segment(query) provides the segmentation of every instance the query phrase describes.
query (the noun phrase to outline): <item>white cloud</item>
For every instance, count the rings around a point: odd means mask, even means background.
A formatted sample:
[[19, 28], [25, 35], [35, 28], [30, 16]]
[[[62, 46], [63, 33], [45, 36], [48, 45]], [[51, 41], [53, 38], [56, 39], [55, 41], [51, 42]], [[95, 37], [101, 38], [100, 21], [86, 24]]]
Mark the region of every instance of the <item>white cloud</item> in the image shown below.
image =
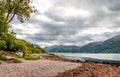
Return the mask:
[[92, 16], [91, 15], [90, 11], [82, 9], [70, 8], [66, 8], [68, 9], [64, 9], [64, 12], [65, 16], [79, 16], [85, 18]]
[[83, 34], [89, 34], [93, 35], [98, 34], [102, 34], [106, 32], [111, 32], [111, 30], [103, 27], [99, 28], [101, 27], [95, 27], [93, 28], [89, 28], [85, 30], [82, 31]]
[[53, 21], [53, 20], [44, 15], [37, 15], [36, 18], [37, 20], [47, 22], [52, 23]]
[[48, 11], [49, 8], [53, 7], [53, 0], [43, 0], [45, 1], [41, 0], [34, 0], [32, 4], [30, 5], [35, 6], [36, 10], [40, 12], [42, 14], [44, 14], [44, 12]]

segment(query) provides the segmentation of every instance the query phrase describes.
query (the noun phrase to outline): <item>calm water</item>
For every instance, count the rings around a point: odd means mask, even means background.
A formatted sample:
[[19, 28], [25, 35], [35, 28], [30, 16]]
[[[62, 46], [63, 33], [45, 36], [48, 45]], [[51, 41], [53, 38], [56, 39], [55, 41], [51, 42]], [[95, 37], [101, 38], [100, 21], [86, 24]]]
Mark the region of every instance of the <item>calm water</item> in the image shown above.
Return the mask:
[[84, 61], [86, 59], [94, 59], [101, 60], [114, 61], [120, 62], [120, 54], [116, 53], [118, 54], [90, 54], [76, 53], [67, 53], [69, 54], [65, 53], [58, 53], [56, 54], [62, 57], [71, 59], [82, 60]]

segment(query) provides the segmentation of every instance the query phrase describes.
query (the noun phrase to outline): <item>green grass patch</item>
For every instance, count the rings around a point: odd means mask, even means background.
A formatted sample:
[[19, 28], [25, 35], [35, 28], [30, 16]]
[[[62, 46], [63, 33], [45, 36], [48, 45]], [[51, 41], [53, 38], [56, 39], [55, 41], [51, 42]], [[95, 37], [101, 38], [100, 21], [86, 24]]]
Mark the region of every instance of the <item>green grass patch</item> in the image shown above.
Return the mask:
[[40, 58], [40, 56], [25, 56], [24, 59], [27, 60], [39, 60]]
[[0, 51], [0, 55], [3, 54], [5, 56], [10, 56], [15, 57], [18, 56], [14, 53], [16, 52], [4, 51]]
[[7, 58], [2, 56], [1, 58], [0, 56], [0, 60], [5, 61], [7, 60]]
[[15, 56], [18, 58], [23, 58], [23, 56], [19, 55]]
[[16, 63], [21, 63], [23, 62], [19, 59], [17, 59], [15, 58], [13, 62]]

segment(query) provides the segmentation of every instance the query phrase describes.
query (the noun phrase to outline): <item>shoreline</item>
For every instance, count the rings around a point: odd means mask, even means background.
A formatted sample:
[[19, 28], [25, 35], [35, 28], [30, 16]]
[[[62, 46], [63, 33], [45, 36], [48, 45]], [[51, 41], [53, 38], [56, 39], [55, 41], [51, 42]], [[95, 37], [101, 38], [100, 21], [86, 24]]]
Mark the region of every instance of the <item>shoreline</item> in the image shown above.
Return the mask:
[[[41, 56], [41, 59], [36, 61], [26, 61], [25, 59], [25, 62], [20, 64], [8, 63], [5, 64], [6, 68], [6, 70], [10, 68], [7, 67], [7, 65], [12, 66], [13, 64], [13, 66], [20, 65], [20, 67], [25, 67], [24, 68], [22, 68], [22, 69], [17, 66], [17, 68], [19, 68], [19, 72], [20, 70], [20, 69], [25, 71], [27, 73], [23, 75], [26, 75], [21, 77], [23, 77], [27, 76], [26, 74], [28, 74], [29, 75], [28, 73], [35, 74], [32, 77], [34, 76], [35, 77], [50, 77], [48, 76], [42, 75], [45, 72], [48, 72], [48, 75], [51, 75], [55, 73], [55, 72], [57, 73], [53, 76], [50, 76], [51, 77], [120, 77], [120, 64], [113, 63], [109, 64], [111, 63], [103, 63], [95, 62], [87, 61], [83, 61], [68, 59], [60, 57], [57, 55], [53, 54], [49, 54], [45, 53], [46, 54], [34, 54], [32, 55]], [[53, 69], [55, 70], [50, 70], [48, 71], [47, 69], [52, 67], [52, 69]], [[40, 76], [39, 75], [39, 74], [42, 71], [44, 71]], [[28, 66], [33, 66], [33, 65], [36, 67], [31, 67], [29, 68]], [[31, 73], [32, 70], [37, 71]], [[4, 67], [4, 63], [2, 64], [0, 64], [0, 66], [3, 65]], [[75, 68], [73, 64], [75, 64], [76, 67]], [[1, 70], [1, 72], [6, 73], [4, 72], [3, 71], [3, 70]], [[3, 67], [0, 67], [1, 68], [5, 70]], [[24, 70], [29, 70], [28, 72]], [[11, 72], [12, 71], [7, 71], [7, 72]], [[16, 71], [16, 73], [20, 73], [18, 72]], [[16, 70], [17, 70], [17, 69], [13, 69]], [[58, 71], [61, 70], [63, 71]], [[0, 76], [3, 77], [5, 76]], [[80, 63], [80, 67], [79, 65]], [[39, 69], [38, 68], [39, 65]], [[66, 67], [66, 71], [65, 69]], [[19, 77], [18, 75], [17, 77]], [[66, 64], [67, 63], [69, 64]], [[25, 63], [25, 66], [24, 65]], [[26, 65], [27, 64], [27, 67]], [[33, 68], [35, 69], [32, 69]], [[38, 72], [39, 70], [39, 73]], [[29, 76], [30, 77], [32, 76]]]
[[120, 77], [120, 66], [113, 65], [100, 63], [87, 62], [82, 64], [84, 65], [80, 67], [77, 67], [77, 68], [67, 71], [66, 71], [62, 73], [61, 73], [57, 76], [55, 77]]
[[[81, 61], [82, 60], [68, 59], [68, 58], [64, 58], [54, 54], [44, 54], [44, 55], [40, 55], [46, 59], [49, 59], [49, 60], [55, 60], [55, 61], [68, 61], [68, 62], [76, 62], [77, 63], [81, 62], [81, 63], [85, 63], [85, 62], [101, 63], [101, 64], [110, 64], [110, 65], [116, 65], [116, 66], [119, 66], [120, 65], [120, 63], [117, 63], [117, 62], [113, 63], [114, 61], [113, 62], [108, 62], [100, 59], [97, 60], [100, 60], [100, 61], [96, 61], [97, 59], [94, 60], [94, 58], [90, 58], [88, 60], [87, 59], [85, 61]], [[92, 61], [91, 59], [93, 59]], [[90, 60], [89, 60], [90, 59]]]
[[63, 58], [53, 54], [50, 54], [43, 57], [46, 57], [47, 59], [54, 60], [59, 60], [71, 62], [82, 63], [82, 66], [75, 68], [71, 70], [66, 71], [62, 73], [60, 73], [56, 76], [54, 77], [120, 77], [120, 63], [113, 63], [99, 62], [85, 61], [86, 62], [82, 61], [69, 59]]

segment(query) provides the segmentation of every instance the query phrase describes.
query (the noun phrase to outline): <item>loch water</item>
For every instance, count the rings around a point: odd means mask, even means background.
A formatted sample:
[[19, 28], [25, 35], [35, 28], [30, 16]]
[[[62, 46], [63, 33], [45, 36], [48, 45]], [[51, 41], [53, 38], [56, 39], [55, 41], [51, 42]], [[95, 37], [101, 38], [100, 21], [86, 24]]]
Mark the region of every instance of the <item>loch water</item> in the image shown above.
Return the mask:
[[58, 56], [65, 58], [77, 60], [85, 61], [86, 60], [99, 62], [103, 62], [116, 63], [120, 63], [120, 54], [116, 53], [108, 53], [110, 54], [104, 53], [57, 53]]

